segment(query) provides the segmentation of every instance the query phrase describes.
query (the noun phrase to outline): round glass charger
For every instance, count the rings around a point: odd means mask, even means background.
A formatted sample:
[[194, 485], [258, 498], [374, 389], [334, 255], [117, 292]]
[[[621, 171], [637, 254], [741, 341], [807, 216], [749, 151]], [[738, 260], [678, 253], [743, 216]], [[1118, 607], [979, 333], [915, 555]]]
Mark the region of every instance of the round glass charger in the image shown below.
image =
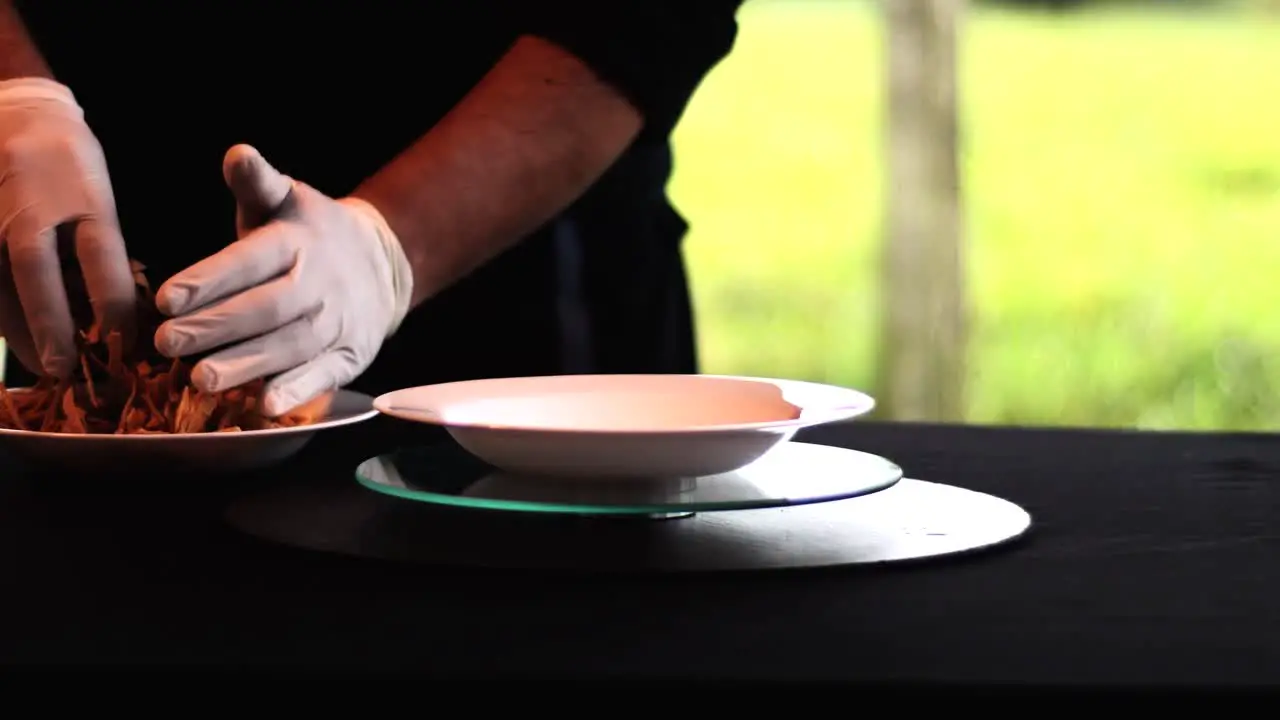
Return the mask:
[[701, 512], [771, 508], [819, 503], [871, 494], [893, 486], [904, 476], [901, 468], [885, 458], [863, 452], [816, 444], [784, 442], [757, 461], [731, 474], [666, 480], [567, 479], [520, 476], [498, 471], [451, 444], [406, 449], [369, 459], [357, 466], [356, 479], [369, 490], [413, 501], [488, 510], [590, 515], [646, 516], [675, 516]]

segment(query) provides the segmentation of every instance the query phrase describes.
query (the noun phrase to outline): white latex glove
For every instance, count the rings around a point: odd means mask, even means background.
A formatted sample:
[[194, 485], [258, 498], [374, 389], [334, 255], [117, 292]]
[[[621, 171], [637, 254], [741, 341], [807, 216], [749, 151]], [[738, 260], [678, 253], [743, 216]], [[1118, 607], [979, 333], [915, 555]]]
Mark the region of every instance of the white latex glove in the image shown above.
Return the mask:
[[[279, 173], [251, 146], [237, 145], [224, 158], [223, 174], [236, 201], [240, 238], [225, 249], [170, 278], [157, 292], [158, 309], [172, 317], [159, 328], [155, 340], [158, 351], [173, 358], [223, 348], [196, 363], [192, 375], [193, 384], [210, 393], [224, 390], [264, 377], [270, 377], [263, 401], [265, 414], [276, 416], [352, 381], [370, 365], [386, 338], [396, 330], [407, 310], [413, 284], [409, 266], [398, 240], [375, 207], [353, 197], [336, 200]], [[258, 218], [267, 219], [263, 225], [252, 227]]]
[[116, 216], [114, 198], [103, 153], [70, 89], [49, 80], [34, 78], [0, 82], [0, 234], [7, 257], [0, 274], [0, 332], [28, 370], [61, 377], [72, 371], [77, 361], [73, 317], [62, 273], [58, 247], [59, 230], [74, 238], [75, 252], [96, 320], [106, 330], [120, 330], [130, 342], [134, 332], [136, 288]]

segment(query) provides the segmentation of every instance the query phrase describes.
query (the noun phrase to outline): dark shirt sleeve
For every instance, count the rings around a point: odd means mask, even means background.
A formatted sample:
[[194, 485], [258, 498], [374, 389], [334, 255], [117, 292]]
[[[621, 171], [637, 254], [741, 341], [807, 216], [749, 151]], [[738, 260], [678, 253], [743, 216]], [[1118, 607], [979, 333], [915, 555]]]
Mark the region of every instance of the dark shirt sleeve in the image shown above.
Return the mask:
[[666, 137], [676, 125], [690, 98], [710, 70], [729, 54], [737, 35], [736, 13], [743, 0], [548, 0], [523, 3], [529, 15], [526, 21], [527, 33], [546, 39], [575, 55], [629, 99], [645, 118], [644, 135]]

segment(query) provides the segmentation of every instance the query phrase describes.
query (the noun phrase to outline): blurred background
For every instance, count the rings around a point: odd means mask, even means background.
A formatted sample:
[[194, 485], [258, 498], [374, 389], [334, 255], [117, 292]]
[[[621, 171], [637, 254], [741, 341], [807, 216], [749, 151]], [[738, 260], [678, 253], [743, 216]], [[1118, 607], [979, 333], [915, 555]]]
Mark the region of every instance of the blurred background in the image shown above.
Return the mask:
[[[1280, 263], [1280, 3], [1275, 0], [1106, 2], [969, 2], [955, 32], [962, 274], [968, 321], [958, 374], [963, 390], [958, 419], [973, 423], [1228, 430], [1280, 427]], [[882, 257], [886, 242], [889, 33], [884, 5], [868, 0], [749, 0], [741, 11], [738, 46], [702, 85], [678, 130], [671, 196], [692, 227], [686, 246], [697, 307], [703, 371], [808, 379], [879, 391], [884, 369]], [[945, 344], [949, 333], [933, 328], [934, 341]], [[914, 291], [899, 277], [898, 298]]]

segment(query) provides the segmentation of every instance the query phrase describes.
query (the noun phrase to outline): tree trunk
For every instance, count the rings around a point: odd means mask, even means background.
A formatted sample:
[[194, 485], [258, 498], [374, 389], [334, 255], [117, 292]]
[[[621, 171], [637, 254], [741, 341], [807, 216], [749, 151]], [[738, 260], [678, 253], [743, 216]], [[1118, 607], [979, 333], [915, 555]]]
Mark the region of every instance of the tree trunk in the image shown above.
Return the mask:
[[887, 154], [887, 207], [881, 279], [882, 320], [878, 387], [879, 417], [894, 420], [951, 422], [963, 420], [967, 315], [962, 248], [964, 219], [961, 204], [958, 141], [956, 44], [964, 0], [885, 0], [888, 81]]

